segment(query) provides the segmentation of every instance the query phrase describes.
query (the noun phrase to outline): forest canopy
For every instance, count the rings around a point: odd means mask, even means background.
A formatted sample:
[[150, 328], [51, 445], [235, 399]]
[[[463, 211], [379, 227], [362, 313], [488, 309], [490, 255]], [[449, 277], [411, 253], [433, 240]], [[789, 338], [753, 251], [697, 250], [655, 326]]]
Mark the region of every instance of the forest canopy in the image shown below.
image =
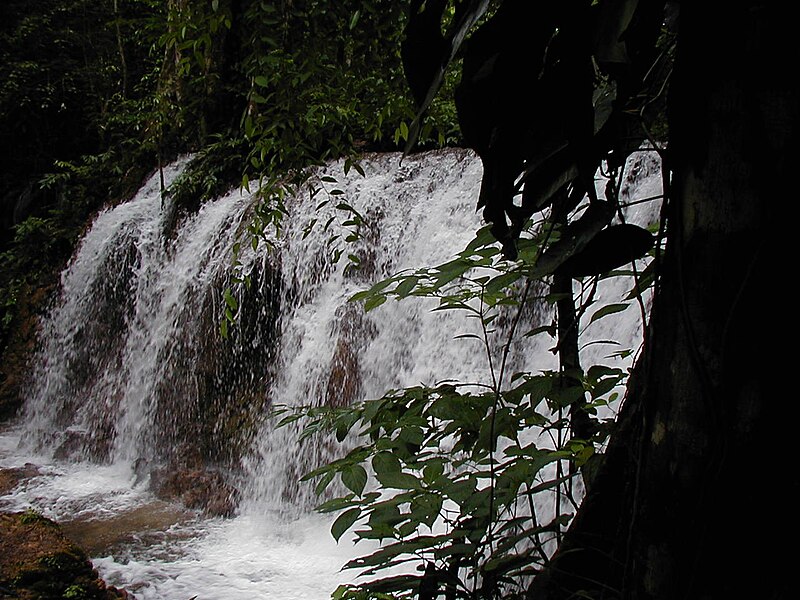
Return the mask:
[[[401, 70], [400, 47], [406, 17], [405, 4], [383, 0], [328, 3], [318, 0], [267, 2], [251, 0], [47, 0], [38, 3], [10, 0], [0, 7], [0, 137], [5, 159], [0, 167], [1, 228], [0, 338], [5, 346], [21, 293], [46, 273], [54, 274], [67, 259], [88, 216], [104, 204], [129, 197], [145, 175], [181, 153], [196, 152], [198, 157], [178, 193], [180, 202], [193, 205], [234, 185], [261, 180], [265, 197], [277, 197], [292, 174], [325, 159], [365, 150], [401, 149], [416, 111]], [[432, 106], [419, 140], [421, 148], [457, 143], [460, 138], [453, 102], [444, 98]], [[276, 216], [270, 203], [253, 226], [258, 231]]]

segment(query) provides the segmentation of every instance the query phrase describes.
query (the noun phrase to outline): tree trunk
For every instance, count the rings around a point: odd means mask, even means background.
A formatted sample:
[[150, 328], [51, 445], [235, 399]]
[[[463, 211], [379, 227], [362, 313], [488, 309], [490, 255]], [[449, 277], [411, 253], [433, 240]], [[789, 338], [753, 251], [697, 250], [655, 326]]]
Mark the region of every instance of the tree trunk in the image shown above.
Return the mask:
[[661, 286], [654, 302], [648, 346], [635, 370], [620, 421], [603, 466], [547, 572], [535, 580], [529, 595], [536, 600], [569, 598], [583, 590], [595, 598], [673, 599], [748, 598], [771, 599], [788, 598], [793, 552], [785, 548], [797, 526], [798, 470], [794, 463], [794, 423], [775, 384], [786, 372], [779, 363], [778, 337], [792, 316], [781, 306], [776, 276], [788, 234], [778, 222], [778, 203], [793, 180], [800, 105], [796, 72], [798, 54], [786, 9], [746, 2], [721, 5], [718, 11], [683, 2], [679, 46], [670, 100], [670, 145], [667, 165], [672, 171], [668, 239]]

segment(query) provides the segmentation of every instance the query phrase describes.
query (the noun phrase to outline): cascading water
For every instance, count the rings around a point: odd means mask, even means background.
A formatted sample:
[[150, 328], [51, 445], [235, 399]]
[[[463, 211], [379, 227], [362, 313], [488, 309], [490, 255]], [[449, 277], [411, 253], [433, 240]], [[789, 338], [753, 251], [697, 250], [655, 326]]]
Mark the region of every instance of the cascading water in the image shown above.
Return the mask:
[[[397, 153], [364, 158], [364, 176], [338, 162], [317, 173], [313, 185], [287, 201], [288, 216], [273, 248], [244, 249], [238, 258], [253, 284], [237, 294], [238, 321], [225, 341], [216, 332], [224, 310], [223, 290], [230, 284], [233, 246], [241, 239], [253, 199], [237, 190], [175, 220], [154, 176], [133, 199], [99, 214], [62, 277], [62, 293], [44, 323], [24, 419], [0, 438], [0, 467], [27, 460], [43, 465], [40, 474], [0, 501], [0, 508], [33, 507], [61, 521], [80, 520], [82, 525], [143, 509], [157, 511], [145, 479], [160, 468], [217, 468], [242, 491], [236, 518], [211, 519], [159, 508], [161, 531], [149, 525], [120, 544], [95, 550], [95, 563], [108, 581], [133, 591], [138, 598], [324, 598], [349, 575], [335, 572], [359, 547], [335, 546], [327, 533], [328, 521], [309, 512], [315, 500], [310, 486], [298, 485], [297, 477], [340, 451], [332, 440], [299, 443], [297, 428], [275, 428], [263, 418], [270, 405], [326, 404], [336, 406], [381, 395], [388, 389], [441, 381], [486, 382], [491, 376], [485, 356], [473, 341], [452, 339], [459, 333], [479, 333], [478, 323], [454, 312], [432, 312], [433, 300], [389, 301], [367, 314], [347, 298], [391, 273], [447, 262], [468, 243], [481, 223], [474, 207], [481, 175], [480, 160], [464, 150], [450, 150], [401, 158]], [[641, 337], [640, 316], [631, 308], [583, 326], [588, 337], [581, 356], [587, 365], [609, 356], [611, 339], [635, 350]], [[661, 176], [653, 153], [640, 153], [631, 160], [622, 200], [658, 196]], [[557, 364], [547, 339], [518, 337], [509, 371], [553, 369]], [[619, 297], [632, 283], [617, 277], [602, 283], [598, 296]], [[651, 202], [628, 210], [627, 219], [644, 225], [654, 218]], [[164, 172], [168, 183], [180, 173], [185, 159]], [[626, 367], [630, 361], [616, 356], [612, 365]], [[345, 244], [343, 238], [357, 229], [356, 240]], [[353, 269], [348, 254], [356, 256], [360, 266]]]
[[[200, 454], [203, 459], [213, 459], [224, 450], [209, 450], [219, 432], [203, 429], [225, 424], [220, 405], [232, 397], [250, 397], [264, 386], [273, 342], [270, 338], [275, 320], [269, 298], [258, 307], [260, 318], [250, 319], [246, 336], [237, 336], [238, 344], [223, 344], [214, 333], [220, 314], [222, 288], [230, 277], [231, 256], [250, 198], [234, 192], [207, 204], [172, 230], [174, 209], [160, 193], [159, 177], [153, 177], [131, 201], [100, 213], [62, 277], [62, 295], [44, 325], [29, 398], [25, 410], [26, 433], [37, 445], [53, 448], [57, 455], [136, 465], [140, 471], [153, 462], [176, 458], [175, 454]], [[254, 298], [258, 299], [270, 287], [269, 273], [262, 271]], [[170, 167], [164, 175], [169, 184], [185, 165], [186, 159]], [[243, 343], [259, 346], [258, 360], [253, 360], [251, 348], [243, 348]]]
[[[480, 162], [465, 151], [447, 151], [438, 155], [400, 159], [398, 155], [383, 155], [364, 162], [365, 178], [353, 172], [343, 178], [342, 163], [336, 163], [320, 174], [322, 191], [298, 195], [287, 208], [296, 215], [313, 215], [321, 223], [350, 215], [349, 209], [335, 209], [344, 200], [364, 218], [359, 240], [346, 250], [359, 257], [357, 270], [343, 258], [333, 265], [324, 259], [337, 251], [336, 240], [321, 230], [313, 237], [307, 234], [306, 218], [290, 219], [280, 245], [280, 263], [284, 284], [280, 325], [282, 336], [276, 379], [270, 393], [275, 402], [293, 405], [302, 404], [344, 406], [357, 399], [379, 397], [388, 390], [446, 380], [487, 383], [490, 379], [486, 358], [477, 346], [452, 341], [457, 334], [480, 333], [479, 323], [452, 312], [431, 312], [436, 303], [433, 299], [400, 302], [390, 301], [365, 315], [361, 307], [348, 302], [349, 297], [376, 281], [400, 271], [447, 262], [471, 240], [480, 224], [474, 209], [475, 184], [480, 180]], [[249, 474], [245, 510], [270, 510], [287, 498], [291, 508], [307, 509], [316, 502], [311, 485], [298, 486], [297, 478], [331, 456], [328, 442], [299, 445], [297, 428], [289, 427], [273, 430], [268, 422], [246, 464]], [[553, 358], [540, 352], [540, 368], [553, 368]], [[316, 208], [323, 200], [330, 200], [330, 211]]]

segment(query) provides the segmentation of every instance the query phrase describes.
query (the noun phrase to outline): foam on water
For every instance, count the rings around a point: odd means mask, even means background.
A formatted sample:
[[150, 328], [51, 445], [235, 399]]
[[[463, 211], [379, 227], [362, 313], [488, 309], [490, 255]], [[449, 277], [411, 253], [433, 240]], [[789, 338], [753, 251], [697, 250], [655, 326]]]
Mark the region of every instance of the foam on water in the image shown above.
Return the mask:
[[242, 600], [257, 598], [280, 598], [288, 600], [328, 599], [332, 591], [348, 578], [338, 573], [343, 560], [347, 558], [347, 549], [336, 544], [327, 532], [331, 522], [312, 514], [290, 522], [245, 516], [232, 520], [207, 520], [192, 538], [175, 543], [174, 552], [179, 556], [167, 562], [150, 558], [144, 555], [123, 564], [111, 557], [101, 557], [93, 562], [107, 578], [132, 591], [141, 599], [184, 598]]

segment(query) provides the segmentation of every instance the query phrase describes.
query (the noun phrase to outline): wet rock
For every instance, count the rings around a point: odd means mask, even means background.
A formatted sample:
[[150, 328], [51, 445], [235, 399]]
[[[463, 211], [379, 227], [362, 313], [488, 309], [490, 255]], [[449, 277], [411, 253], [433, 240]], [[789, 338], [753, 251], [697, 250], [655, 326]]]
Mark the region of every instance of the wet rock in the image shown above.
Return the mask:
[[90, 600], [134, 599], [132, 595], [123, 590], [104, 584], [85, 552], [66, 537], [56, 523], [32, 511], [20, 513], [0, 513], [0, 597], [18, 598], [25, 600], [44, 600], [68, 598], [78, 598]]
[[358, 395], [360, 390], [359, 364], [358, 357], [351, 342], [345, 338], [338, 338], [330, 368], [330, 376], [326, 390], [326, 405], [335, 408], [339, 408], [350, 405]]
[[337, 315], [338, 337], [330, 365], [330, 373], [325, 392], [325, 405], [335, 408], [349, 406], [360, 396], [361, 387], [360, 364], [360, 354], [364, 347], [375, 332], [374, 326], [364, 318], [363, 313], [358, 306], [348, 304]]
[[113, 446], [113, 422], [110, 414], [103, 419], [105, 423], [96, 423], [91, 431], [68, 429], [60, 434], [58, 443], [52, 456], [57, 460], [70, 461], [77, 461], [87, 458], [100, 463], [107, 461]]
[[99, 518], [94, 515], [79, 515], [75, 520], [64, 520], [59, 523], [64, 533], [91, 556], [128, 556], [131, 547], [142, 544], [143, 540], [152, 540], [153, 544], [159, 543], [165, 531], [176, 525], [190, 521], [196, 517], [196, 513], [174, 503], [155, 500], [146, 504]]
[[227, 270], [208, 288], [196, 296], [186, 310], [177, 315], [177, 330], [181, 332], [178, 342], [170, 351], [170, 367], [161, 376], [154, 390], [153, 418], [151, 432], [157, 448], [151, 459], [161, 463], [179, 463], [182, 467], [203, 468], [209, 465], [224, 465], [230, 469], [239, 464], [243, 453], [250, 447], [266, 407], [272, 367], [277, 342], [280, 278], [278, 271], [266, 266], [250, 273], [250, 285], [234, 289], [239, 307], [235, 326], [231, 326], [225, 337], [215, 334], [223, 317], [220, 311], [221, 298], [229, 284]]
[[32, 478], [39, 474], [39, 470], [37, 466], [27, 462], [23, 467], [8, 468], [0, 469], [0, 496], [7, 494], [13, 490], [21, 481]]
[[155, 469], [151, 474], [150, 486], [157, 497], [163, 500], [178, 501], [190, 508], [202, 510], [206, 514], [212, 516], [232, 516], [235, 511], [238, 499], [238, 490], [225, 482], [224, 478], [220, 472], [200, 469], [170, 469]]

